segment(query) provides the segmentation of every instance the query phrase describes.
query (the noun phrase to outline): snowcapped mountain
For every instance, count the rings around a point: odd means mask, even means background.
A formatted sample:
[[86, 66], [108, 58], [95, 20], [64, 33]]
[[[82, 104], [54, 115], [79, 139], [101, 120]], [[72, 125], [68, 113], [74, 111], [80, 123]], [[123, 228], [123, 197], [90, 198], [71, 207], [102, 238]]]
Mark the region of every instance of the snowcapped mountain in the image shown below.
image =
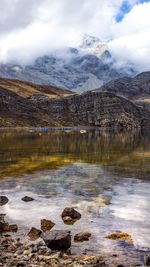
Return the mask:
[[99, 57], [101, 57], [104, 53], [104, 52], [108, 51], [108, 47], [106, 43], [103, 43], [98, 37], [94, 37], [86, 34], [83, 36], [82, 43], [80, 46], [81, 51], [82, 51], [89, 54], [93, 54]]
[[111, 55], [108, 49], [107, 44], [102, 43], [97, 37], [93, 37], [88, 35], [84, 35], [82, 43], [79, 47], [75, 48], [68, 48], [54, 52], [49, 55], [37, 58], [34, 63], [29, 65], [23, 66], [16, 64], [0, 64], [0, 76], [13, 79], [17, 79], [37, 83], [44, 85], [50, 85], [62, 88], [63, 89], [68, 89], [80, 93], [85, 91], [92, 90], [98, 88], [104, 84], [114, 79], [122, 77], [126, 75], [130, 75], [135, 74], [133, 70], [127, 66], [126, 68], [122, 69], [117, 69], [115, 66], [115, 59]]

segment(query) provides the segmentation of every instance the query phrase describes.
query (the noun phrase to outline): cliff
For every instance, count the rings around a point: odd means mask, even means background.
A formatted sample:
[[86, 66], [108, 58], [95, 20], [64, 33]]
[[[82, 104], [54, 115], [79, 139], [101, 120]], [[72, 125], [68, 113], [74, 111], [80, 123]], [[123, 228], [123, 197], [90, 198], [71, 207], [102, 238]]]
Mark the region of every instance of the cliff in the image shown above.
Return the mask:
[[0, 126], [33, 126], [37, 127], [42, 126], [90, 126], [106, 128], [112, 128], [127, 129], [149, 127], [150, 125], [150, 111], [144, 109], [135, 105], [135, 104], [124, 98], [108, 92], [88, 92], [81, 95], [76, 94], [72, 95], [69, 91], [67, 92], [62, 90], [60, 94], [60, 89], [55, 88], [55, 96], [51, 97], [51, 90], [47, 88], [46, 94], [40, 86], [40, 93], [38, 85], [32, 85], [32, 92], [29, 88], [29, 84], [24, 84], [25, 89], [21, 89], [19, 86], [14, 88], [11, 84], [6, 86], [4, 84], [0, 86]]
[[55, 100], [49, 100], [37, 101], [30, 99], [36, 106], [41, 108], [47, 112], [52, 119], [56, 121], [60, 124], [66, 126], [96, 126], [106, 128], [115, 128], [113, 127], [122, 128], [138, 128], [149, 127], [150, 123], [150, 112], [141, 108], [137, 106], [133, 103], [126, 99], [115, 95], [110, 93], [96, 92], [88, 92], [81, 95], [75, 95]]

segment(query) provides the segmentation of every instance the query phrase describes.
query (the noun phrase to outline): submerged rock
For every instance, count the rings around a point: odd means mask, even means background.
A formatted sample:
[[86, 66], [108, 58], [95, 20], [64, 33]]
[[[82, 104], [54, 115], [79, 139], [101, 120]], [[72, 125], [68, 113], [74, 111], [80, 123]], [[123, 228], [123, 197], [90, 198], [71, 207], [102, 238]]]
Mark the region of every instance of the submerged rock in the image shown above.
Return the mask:
[[[85, 255], [82, 255], [78, 256], [79, 263], [83, 264], [83, 266], [96, 267], [100, 267], [107, 266], [104, 261], [104, 258], [101, 256]], [[77, 257], [76, 258], [77, 260]]]
[[68, 207], [66, 208], [65, 208], [61, 216], [65, 224], [73, 224], [78, 220], [81, 218], [81, 214], [73, 208]]
[[50, 220], [42, 219], [41, 222], [41, 229], [43, 232], [51, 230], [55, 225], [55, 223], [54, 223]]
[[106, 238], [114, 240], [122, 240], [127, 242], [131, 244], [133, 243], [132, 237], [128, 234], [126, 233], [120, 232], [116, 232], [111, 234], [110, 234], [106, 236]]
[[6, 196], [0, 196], [0, 206], [2, 206], [8, 203], [9, 200], [8, 199]]
[[4, 217], [5, 219], [6, 214], [0, 214], [0, 222], [4, 222], [3, 223], [5, 222]]
[[27, 202], [33, 201], [34, 199], [32, 197], [26, 196], [22, 198], [22, 201]]
[[47, 247], [51, 249], [52, 250], [64, 251], [68, 250], [71, 246], [71, 236], [70, 231], [55, 230], [53, 231], [49, 231], [42, 234], [42, 237]]
[[31, 240], [35, 240], [41, 237], [42, 231], [33, 227], [32, 227], [28, 234], [28, 236], [29, 236]]
[[11, 225], [9, 225], [8, 230], [8, 232], [17, 232], [18, 230], [18, 226], [15, 224]]
[[88, 241], [91, 236], [91, 233], [87, 232], [83, 232], [79, 233], [74, 236], [74, 240], [75, 242], [79, 242]]
[[12, 225], [10, 225], [7, 223], [3, 221], [4, 222], [0, 221], [0, 233], [11, 232], [17, 232], [18, 230], [18, 226], [16, 224]]

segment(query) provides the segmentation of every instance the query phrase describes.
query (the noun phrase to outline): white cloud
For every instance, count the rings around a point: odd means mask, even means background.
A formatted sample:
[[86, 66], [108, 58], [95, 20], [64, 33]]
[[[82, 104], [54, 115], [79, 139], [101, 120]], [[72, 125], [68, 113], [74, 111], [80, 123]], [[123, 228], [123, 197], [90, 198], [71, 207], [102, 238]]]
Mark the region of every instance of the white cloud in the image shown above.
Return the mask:
[[[110, 49], [120, 62], [124, 62], [130, 60], [141, 69], [150, 67], [150, 63], [148, 58], [148, 54], [150, 45], [149, 38], [150, 21], [149, 17], [150, 11], [150, 3], [135, 5], [131, 11], [125, 16], [122, 22], [118, 23], [114, 20], [123, 1], [123, 0], [69, 0], [1, 0], [0, 5], [1, 14], [0, 19], [0, 61], [6, 62], [12, 60], [17, 60], [24, 63], [29, 62], [36, 58], [38, 56], [51, 52], [53, 49], [65, 46], [75, 46], [79, 44], [82, 35], [85, 33], [98, 36], [103, 40], [112, 40], [109, 44]], [[130, 4], [134, 5], [137, 0], [129, 0]]]
[[128, 61], [134, 64], [139, 71], [146, 70], [150, 70], [150, 28], [150, 3], [145, 3], [134, 6], [132, 10], [125, 17], [123, 21], [113, 26], [113, 35], [114, 39], [109, 42], [109, 47], [114, 56], [120, 61], [120, 63], [124, 64]]

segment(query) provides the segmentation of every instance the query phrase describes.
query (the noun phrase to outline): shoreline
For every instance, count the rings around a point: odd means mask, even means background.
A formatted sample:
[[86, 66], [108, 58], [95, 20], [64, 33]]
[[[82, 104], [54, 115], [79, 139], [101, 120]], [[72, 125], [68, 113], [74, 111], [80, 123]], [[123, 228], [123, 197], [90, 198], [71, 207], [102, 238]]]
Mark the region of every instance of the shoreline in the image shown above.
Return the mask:
[[81, 266], [98, 267], [134, 267], [138, 266], [141, 267], [150, 265], [144, 265], [144, 259], [141, 261], [140, 257], [136, 260], [132, 258], [125, 255], [119, 255], [118, 252], [110, 254], [98, 253], [87, 252], [86, 250], [82, 253], [76, 254], [71, 252], [71, 249], [66, 251], [52, 251], [46, 246], [44, 242], [41, 238], [35, 241], [32, 241], [26, 238], [21, 240], [21, 236], [17, 235], [16, 236], [11, 234], [6, 233], [0, 236], [0, 266], [5, 267], [46, 267], [50, 266], [55, 267], [77, 267]]
[[[66, 250], [56, 251], [51, 250], [47, 245], [42, 235], [38, 233], [42, 231], [42, 230], [35, 228], [34, 232], [32, 227], [29, 232], [29, 227], [22, 229], [19, 225], [15, 224], [10, 224], [6, 222], [4, 218], [6, 214], [0, 214], [0, 266], [5, 267], [63, 267], [83, 267], [81, 266], [90, 267], [133, 267], [140, 266], [138, 267], [150, 266], [148, 265], [144, 265], [145, 260], [150, 259], [149, 254], [147, 259], [147, 253], [143, 251], [135, 249], [135, 248], [130, 235], [120, 232], [121, 235], [125, 236], [125, 238], [118, 239], [113, 237], [113, 242], [121, 241], [121, 245], [123, 249], [119, 249], [115, 251], [110, 249], [106, 252], [97, 250], [96, 252], [94, 249], [93, 238], [78, 240], [77, 244], [73, 239], [72, 230], [69, 231], [71, 235], [71, 247]], [[48, 230], [42, 232], [46, 235], [53, 234], [53, 232], [61, 232], [61, 230], [53, 230]], [[9, 230], [2, 232], [2, 223], [6, 223]], [[89, 249], [85, 248], [88, 241], [90, 245]], [[63, 230], [67, 233], [70, 228], [68, 226], [68, 230]], [[77, 247], [75, 250], [74, 248], [76, 243]], [[15, 221], [11, 221], [11, 223], [15, 223]], [[83, 250], [84, 243], [85, 245]], [[83, 234], [84, 237], [84, 231]]]

